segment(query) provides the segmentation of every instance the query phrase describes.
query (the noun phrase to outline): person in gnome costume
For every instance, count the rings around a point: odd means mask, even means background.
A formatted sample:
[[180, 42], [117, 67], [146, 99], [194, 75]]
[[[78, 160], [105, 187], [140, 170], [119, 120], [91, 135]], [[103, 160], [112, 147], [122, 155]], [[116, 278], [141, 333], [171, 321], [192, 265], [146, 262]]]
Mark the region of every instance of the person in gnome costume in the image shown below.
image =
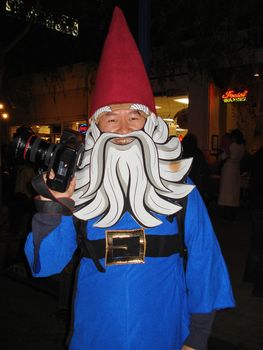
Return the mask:
[[[92, 98], [90, 127], [86, 135], [84, 158], [66, 193], [50, 192], [54, 202], [42, 195], [37, 198], [39, 208], [45, 208], [34, 216], [32, 233], [28, 237], [25, 250], [34, 276], [43, 277], [59, 273], [70, 260], [77, 246], [77, 235], [82, 254], [77, 276], [74, 300], [73, 331], [69, 346], [70, 350], [156, 350], [205, 349], [216, 309], [234, 307], [232, 291], [226, 266], [204, 204], [196, 188], [187, 178], [192, 159], [181, 159], [181, 145], [177, 137], [168, 138], [168, 127], [162, 119], [156, 115], [153, 93], [139, 52], [121, 10], [116, 6], [102, 53]], [[184, 221], [184, 240], [188, 251], [187, 266], [185, 270], [180, 250], [179, 227], [177, 216], [183, 210], [182, 201], [188, 198]], [[73, 215], [61, 215], [64, 199], [72, 205]]]

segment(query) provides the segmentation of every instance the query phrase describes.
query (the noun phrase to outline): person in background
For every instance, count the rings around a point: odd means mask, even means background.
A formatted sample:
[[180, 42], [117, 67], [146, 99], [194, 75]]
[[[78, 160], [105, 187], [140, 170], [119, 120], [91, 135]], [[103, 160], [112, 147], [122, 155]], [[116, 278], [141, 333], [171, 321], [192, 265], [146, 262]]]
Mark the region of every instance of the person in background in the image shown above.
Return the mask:
[[[13, 162], [13, 166], [15, 170], [15, 177], [14, 194], [10, 202], [9, 207], [9, 219], [10, 233], [14, 235], [18, 235], [22, 237], [25, 237], [31, 229], [31, 223], [34, 212], [35, 214], [35, 209], [34, 202], [33, 198], [36, 194], [31, 183], [36, 174], [35, 166], [29, 162], [23, 162], [15, 160], [10, 156]], [[28, 134], [29, 130], [31, 131], [30, 127], [22, 126], [17, 129], [14, 138], [18, 136], [22, 137]], [[14, 221], [14, 215], [17, 218]], [[10, 152], [12, 147], [10, 144]]]
[[252, 292], [254, 296], [263, 298], [263, 200], [262, 202], [263, 194], [263, 123], [261, 120], [255, 128], [254, 138], [255, 142], [255, 153], [251, 156], [250, 165], [250, 172], [248, 190], [248, 200], [252, 223], [252, 232], [248, 256], [245, 269], [244, 280], [253, 283], [253, 288]]
[[[164, 120], [156, 115], [154, 98], [148, 77], [138, 50], [121, 10], [116, 6], [102, 53], [92, 97], [90, 128], [86, 134], [85, 151], [82, 163], [65, 193], [50, 191], [37, 197], [39, 211], [33, 218], [33, 228], [26, 242], [25, 251], [34, 277], [41, 277], [59, 273], [70, 260], [77, 247], [76, 235], [83, 250], [75, 292], [72, 335], [69, 346], [70, 350], [124, 350], [128, 349], [147, 350], [174, 350], [205, 349], [216, 310], [235, 306], [226, 266], [204, 204], [198, 191], [187, 177], [192, 162], [191, 158], [181, 159], [181, 144], [177, 137], [169, 137], [168, 128]], [[184, 240], [188, 248], [187, 262], [180, 254], [180, 238]], [[184, 239], [180, 233], [179, 215], [184, 225]], [[185, 216], [180, 216], [182, 208], [186, 209]], [[187, 197], [187, 205], [182, 203]], [[184, 261], [188, 264], [184, 270]]]
[[226, 150], [226, 158], [223, 165], [221, 173], [219, 190], [218, 205], [223, 208], [223, 218], [228, 221], [234, 221], [237, 216], [237, 210], [240, 205], [240, 162], [245, 152], [245, 148], [243, 135], [239, 129], [234, 129], [230, 134], [231, 143], [229, 147], [228, 156]]
[[217, 160], [217, 172], [220, 176], [221, 175], [222, 169], [225, 162], [228, 158], [230, 153], [230, 149], [231, 139], [230, 133], [225, 133], [221, 138], [220, 146], [218, 151]]
[[205, 202], [208, 196], [207, 188], [209, 176], [210, 171], [204, 155], [200, 149], [199, 150], [197, 138], [193, 133], [189, 133], [182, 139], [183, 153], [183, 158], [193, 158], [192, 166], [189, 175], [190, 178], [196, 186], [200, 193]]
[[13, 199], [15, 184], [15, 170], [14, 165], [10, 157], [9, 146], [8, 144], [4, 144], [3, 146], [2, 144], [2, 197], [3, 205], [8, 207], [10, 201], [12, 197]]

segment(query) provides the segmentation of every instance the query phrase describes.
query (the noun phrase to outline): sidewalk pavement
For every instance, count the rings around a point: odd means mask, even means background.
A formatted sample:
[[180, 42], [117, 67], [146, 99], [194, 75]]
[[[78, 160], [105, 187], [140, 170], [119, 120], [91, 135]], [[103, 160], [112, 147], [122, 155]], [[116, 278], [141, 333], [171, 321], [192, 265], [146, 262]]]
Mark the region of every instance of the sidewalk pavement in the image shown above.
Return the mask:
[[[248, 208], [244, 207], [240, 208], [239, 214], [236, 222], [231, 223], [223, 222], [220, 218], [217, 206], [210, 210], [212, 222], [214, 226], [221, 248], [227, 264], [231, 280], [236, 302], [236, 307], [232, 309], [219, 311], [213, 326], [212, 337], [233, 345], [233, 349], [240, 350], [248, 349], [251, 350], [263, 350], [263, 298], [257, 298], [252, 295], [252, 284], [243, 282], [243, 276], [250, 242], [251, 228], [251, 223], [249, 215]], [[226, 349], [223, 345], [221, 349]]]
[[[68, 329], [68, 320], [56, 316], [58, 310], [59, 276], [42, 279], [34, 279], [29, 276], [24, 264], [12, 264], [9, 269], [2, 271], [0, 278], [1, 287], [0, 292], [0, 316], [1, 322], [0, 345], [2, 349], [9, 350], [25, 349], [30, 350], [64, 350], [65, 339]], [[263, 298], [257, 298], [251, 295], [252, 285], [242, 281], [250, 237], [250, 222], [246, 207], [241, 208], [237, 223], [226, 223], [221, 221], [217, 207], [212, 204], [209, 208], [211, 218], [227, 264], [232, 282], [237, 308], [218, 311], [209, 342], [208, 350], [263, 350]], [[0, 244], [1, 242], [1, 230], [0, 232]]]

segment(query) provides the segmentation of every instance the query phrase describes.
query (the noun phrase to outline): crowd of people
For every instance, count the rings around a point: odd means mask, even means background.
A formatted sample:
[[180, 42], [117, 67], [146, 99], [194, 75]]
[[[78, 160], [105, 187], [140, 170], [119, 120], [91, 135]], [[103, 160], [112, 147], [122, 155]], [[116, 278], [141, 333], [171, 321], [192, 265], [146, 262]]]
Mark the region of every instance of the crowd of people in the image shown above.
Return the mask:
[[259, 120], [256, 125], [254, 135], [252, 151], [249, 151], [246, 147], [246, 142], [240, 129], [235, 129], [230, 132], [223, 135], [221, 139], [220, 146], [217, 153], [213, 157], [208, 159], [207, 154], [199, 149], [196, 136], [190, 133], [186, 135], [182, 142], [184, 151], [184, 156], [194, 158], [189, 176], [193, 181], [199, 190], [207, 205], [213, 203], [217, 205], [221, 216], [221, 220], [231, 223], [235, 223], [239, 218], [239, 210], [240, 206], [244, 206], [248, 209], [251, 219], [251, 241], [244, 274], [244, 281], [251, 282], [253, 286], [252, 294], [258, 297], [263, 297], [263, 233], [262, 229], [263, 225], [263, 207], [262, 203], [263, 189], [262, 183], [263, 173], [263, 122]]
[[184, 157], [193, 157], [193, 161], [189, 176], [193, 180], [204, 200], [208, 204], [214, 201], [221, 209], [222, 218], [227, 221], [233, 221], [237, 219], [237, 212], [241, 202], [241, 200], [247, 201], [248, 181], [241, 181], [242, 177], [248, 180], [250, 169], [250, 161], [253, 155], [246, 151], [246, 144], [242, 133], [239, 129], [235, 129], [230, 132], [222, 136], [219, 149], [212, 154], [210, 152], [202, 151], [198, 146], [197, 139], [195, 135], [191, 133], [187, 134], [182, 141]]

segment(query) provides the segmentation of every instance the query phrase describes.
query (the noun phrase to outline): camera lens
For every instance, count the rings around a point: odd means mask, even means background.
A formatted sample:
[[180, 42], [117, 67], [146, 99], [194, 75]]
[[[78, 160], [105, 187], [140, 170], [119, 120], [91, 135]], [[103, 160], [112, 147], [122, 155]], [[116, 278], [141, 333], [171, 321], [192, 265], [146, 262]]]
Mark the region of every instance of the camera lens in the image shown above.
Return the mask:
[[28, 160], [34, 163], [35, 163], [48, 166], [50, 160], [54, 151], [54, 149], [56, 146], [55, 144], [51, 144], [45, 141], [40, 138], [36, 137], [32, 141], [33, 137], [28, 140], [28, 145], [26, 153], [27, 159]]
[[48, 166], [50, 160], [55, 149], [56, 145], [47, 142], [38, 137], [32, 132], [28, 132], [28, 133], [14, 137], [13, 144], [13, 150], [14, 156], [16, 160], [21, 162], [25, 161], [29, 161], [37, 164], [41, 166]]

